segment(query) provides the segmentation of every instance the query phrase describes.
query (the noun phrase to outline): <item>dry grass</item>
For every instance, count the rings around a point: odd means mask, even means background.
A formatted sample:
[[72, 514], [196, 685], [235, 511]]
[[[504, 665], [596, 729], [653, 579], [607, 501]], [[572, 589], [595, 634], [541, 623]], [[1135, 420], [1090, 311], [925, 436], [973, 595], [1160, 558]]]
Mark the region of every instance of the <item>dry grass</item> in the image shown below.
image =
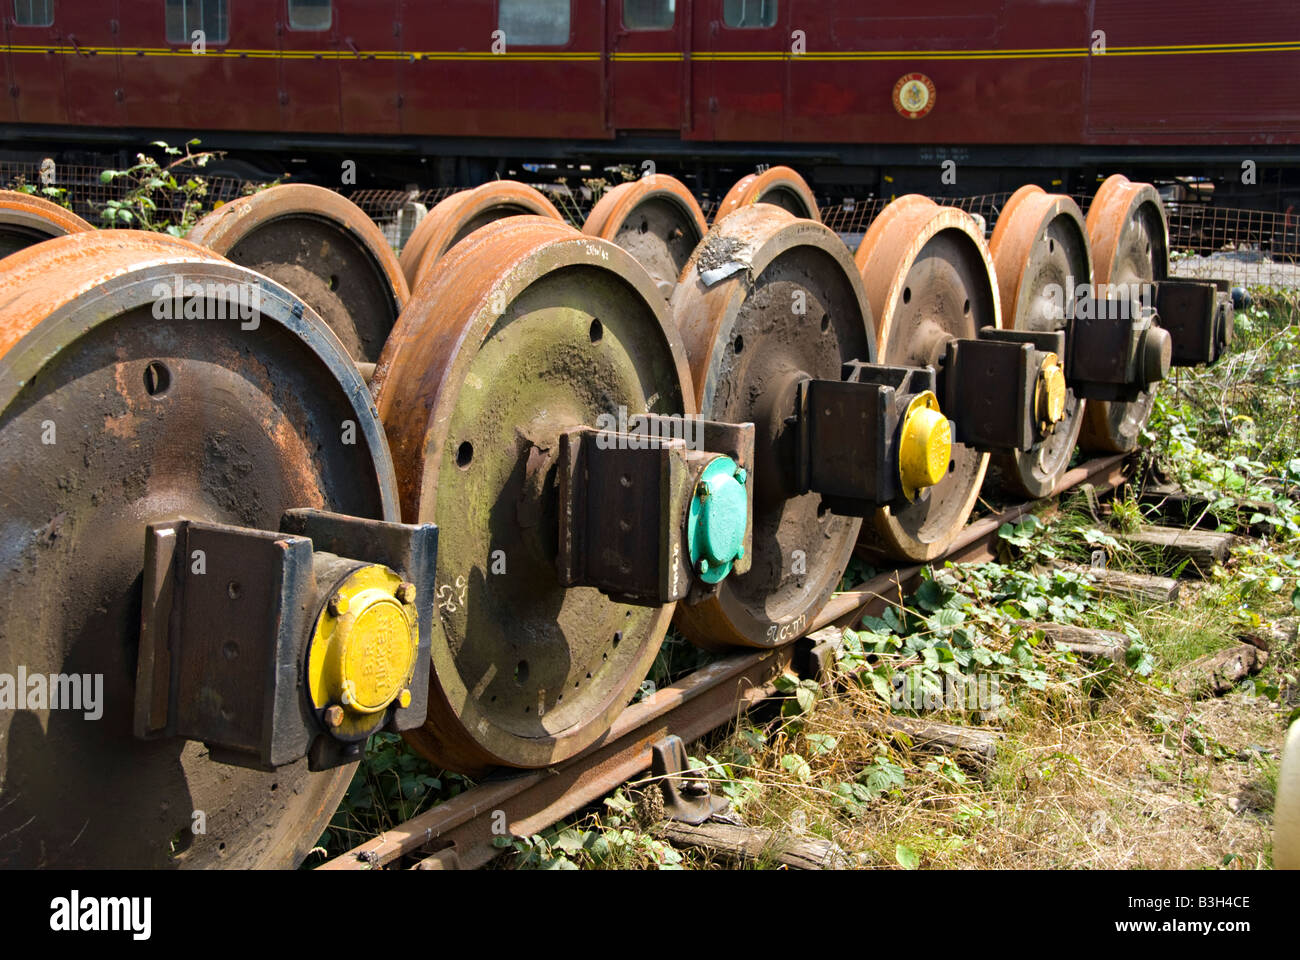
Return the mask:
[[[888, 709], [871, 690], [852, 684], [820, 699], [812, 713], [794, 723], [777, 719], [768, 724], [767, 744], [757, 752], [749, 748], [756, 728], [746, 727], [708, 744], [711, 755], [739, 760], [732, 770], [752, 780], [740, 808], [747, 822], [791, 835], [811, 833], [832, 839], [861, 866], [896, 866], [899, 845], [918, 853], [921, 866], [947, 868], [1260, 868], [1270, 863], [1272, 784], [1284, 729], [1272, 702], [1239, 692], [1217, 701], [1195, 702], [1130, 674], [1101, 683], [1092, 667], [1070, 665], [1042, 691], [1016, 688], [1003, 721], [993, 724], [1006, 735], [993, 765], [955, 764], [881, 739], [866, 720]], [[906, 782], [849, 814], [834, 800], [833, 785], [856, 779], [879, 758], [901, 766]], [[809, 759], [805, 780], [781, 765], [781, 758], [793, 752]], [[970, 724], [970, 715], [937, 713], [933, 719]], [[832, 737], [836, 746], [820, 756], [814, 744], [827, 744]]]

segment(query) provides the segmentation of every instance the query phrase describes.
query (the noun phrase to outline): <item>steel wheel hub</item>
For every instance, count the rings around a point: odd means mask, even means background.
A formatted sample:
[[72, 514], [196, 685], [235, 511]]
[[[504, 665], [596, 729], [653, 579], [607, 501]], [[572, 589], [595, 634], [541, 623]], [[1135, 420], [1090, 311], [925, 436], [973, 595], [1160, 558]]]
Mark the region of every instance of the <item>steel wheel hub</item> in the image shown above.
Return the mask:
[[702, 645], [775, 646], [799, 635], [836, 587], [850, 556], [862, 521], [829, 512], [818, 493], [795, 494], [793, 481], [794, 431], [786, 422], [794, 411], [797, 383], [805, 378], [841, 379], [844, 361], [874, 358], [871, 316], [842, 242], [823, 225], [797, 219], [774, 205], [747, 206], [716, 227], [695, 253], [671, 304], [685, 340], [702, 413], [708, 419], [756, 423], [752, 568], [746, 574], [727, 578], [718, 597], [678, 611], [678, 624], [691, 640]]
[[[269, 774], [213, 763], [202, 745], [174, 739], [143, 741], [133, 738], [132, 709], [141, 614], [140, 588], [146, 523], [182, 515], [199, 520], [275, 529], [286, 508], [317, 507], [366, 517], [396, 519], [396, 491], [389, 458], [363, 383], [322, 322], [287, 291], [186, 241], [126, 230], [67, 236], [12, 256], [0, 271], [0, 498], [6, 531], [0, 588], [10, 600], [0, 614], [0, 671], [102, 677], [101, 718], [89, 719], [84, 711], [43, 707], [0, 711], [0, 862], [10, 865], [153, 867], [200, 866], [290, 866], [302, 860], [334, 812], [353, 768], [309, 775], [305, 760]], [[159, 295], [177, 279], [205, 290], [207, 316], [226, 307], [226, 320], [158, 317]], [[241, 320], [231, 290], [257, 290], [256, 328]], [[234, 579], [225, 586], [232, 605], [245, 593]], [[342, 442], [345, 422], [353, 424], [353, 443]]]
[[793, 169], [783, 166], [776, 166], [759, 173], [749, 174], [737, 182], [725, 196], [714, 216], [714, 224], [718, 223], [728, 215], [744, 207], [759, 203], [775, 205], [800, 218], [821, 221], [820, 213], [815, 196], [805, 180]]
[[70, 211], [38, 196], [14, 191], [0, 190], [0, 259], [34, 244], [57, 236], [94, 230], [93, 226]]
[[561, 431], [619, 412], [677, 414], [695, 412], [680, 342], [664, 321], [663, 301], [642, 269], [621, 249], [552, 220], [521, 216], [486, 226], [451, 251], [422, 284], [395, 331], [375, 379], [377, 402], [394, 448], [405, 516], [440, 522], [437, 610], [434, 619], [429, 723], [408, 738], [433, 761], [461, 770], [497, 765], [542, 767], [580, 752], [608, 729], [649, 669], [672, 615], [672, 606], [644, 607], [614, 602], [593, 588], [562, 588], [557, 573], [555, 464]]
[[[1114, 175], [1103, 183], [1089, 208], [1087, 227], [1094, 263], [1095, 280], [1098, 285], [1136, 287], [1166, 278], [1168, 274], [1168, 229], [1163, 206], [1155, 189], [1149, 184], [1132, 183], [1121, 175]], [[1088, 404], [1079, 444], [1088, 449], [1127, 453], [1138, 446], [1142, 429], [1149, 418], [1155, 397], [1152, 391], [1143, 393], [1133, 402], [1097, 401]]]
[[359, 207], [332, 191], [309, 185], [282, 185], [228, 203], [201, 219], [187, 237], [234, 262], [269, 276], [297, 294], [322, 317], [356, 362], [374, 364], [409, 293], [395, 255], [377, 227]]
[[453, 194], [440, 202], [420, 221], [402, 249], [400, 265], [411, 289], [415, 289], [419, 280], [454, 246], [470, 234], [493, 222], [508, 217], [523, 215], [541, 216], [563, 222], [563, 217], [551, 202], [538, 190], [525, 184], [513, 181], [492, 181], [476, 188]]
[[[1091, 264], [1083, 216], [1069, 197], [1049, 195], [1037, 186], [1024, 186], [1011, 197], [998, 220], [989, 247], [997, 273], [1004, 322], [1009, 329], [1044, 331], [1063, 329], [1077, 288], [1091, 289]], [[1046, 439], [1035, 450], [992, 457], [990, 469], [1013, 494], [1038, 498], [1050, 495], [1070, 462], [1083, 421], [1084, 402], [1067, 389], [1063, 391], [1062, 416]], [[1051, 389], [1051, 384], [1041, 383], [1041, 390]]]
[[609, 239], [633, 255], [645, 268], [666, 298], [670, 297], [693, 251], [707, 232], [707, 224], [697, 201], [680, 181], [664, 175], [653, 175], [634, 182], [620, 185], [607, 192], [593, 208], [583, 228], [584, 233]]
[[[950, 338], [974, 338], [980, 326], [1001, 327], [996, 283], [987, 250], [973, 221], [959, 209], [942, 207], [914, 194], [891, 203], [873, 223], [855, 257], [879, 329], [878, 352], [880, 363], [937, 367]], [[947, 477], [929, 489], [928, 496], [902, 508], [878, 510], [871, 527], [864, 530], [863, 545], [891, 556], [916, 560], [929, 560], [943, 552], [964, 525], [975, 503], [989, 457], [961, 444], [953, 443]], [[960, 419], [962, 410], [944, 410], [948, 417]]]

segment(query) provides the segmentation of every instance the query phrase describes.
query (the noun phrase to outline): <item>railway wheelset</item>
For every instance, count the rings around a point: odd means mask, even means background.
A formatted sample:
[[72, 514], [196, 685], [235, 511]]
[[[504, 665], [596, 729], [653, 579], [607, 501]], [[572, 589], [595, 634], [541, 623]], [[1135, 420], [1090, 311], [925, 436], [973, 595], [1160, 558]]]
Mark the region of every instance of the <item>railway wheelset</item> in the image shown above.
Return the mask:
[[[599, 743], [649, 671], [670, 624], [704, 648], [773, 648], [801, 637], [837, 587], [854, 552], [911, 563], [938, 557], [962, 530], [986, 482], [1020, 498], [1051, 495], [1076, 449], [1134, 450], [1157, 384], [1173, 366], [1214, 362], [1231, 341], [1231, 303], [1214, 284], [1168, 281], [1165, 214], [1152, 187], [1110, 177], [1084, 217], [1073, 200], [1026, 186], [1010, 198], [988, 243], [968, 214], [910, 195], [886, 206], [854, 253], [818, 219], [816, 201], [795, 172], [778, 167], [737, 183], [711, 227], [682, 183], [657, 175], [610, 190], [579, 232], [535, 189], [500, 181], [452, 196], [431, 210], [398, 260], [374, 224], [352, 203], [318, 187], [277, 186], [216, 209], [182, 239], [124, 230], [98, 231], [62, 209], [21, 194], [0, 194], [0, 578], [0, 670], [11, 679], [0, 728], [0, 863], [39, 866], [285, 866], [300, 863], [336, 809], [370, 734], [397, 731], [434, 764], [465, 773], [556, 765]], [[1096, 296], [1103, 284], [1154, 290], [1153, 300]]]

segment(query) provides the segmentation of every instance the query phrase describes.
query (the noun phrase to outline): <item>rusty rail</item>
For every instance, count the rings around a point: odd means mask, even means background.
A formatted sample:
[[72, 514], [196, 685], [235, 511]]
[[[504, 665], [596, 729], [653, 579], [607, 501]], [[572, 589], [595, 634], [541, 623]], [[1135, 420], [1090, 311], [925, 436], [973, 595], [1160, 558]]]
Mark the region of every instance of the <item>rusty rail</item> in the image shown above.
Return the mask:
[[[484, 865], [500, 852], [493, 845], [493, 826], [504, 822], [513, 836], [530, 836], [580, 810], [651, 767], [651, 746], [672, 733], [688, 743], [727, 723], [776, 692], [773, 680], [796, 663], [801, 641], [797, 640], [775, 649], [738, 652], [706, 666], [625, 710], [599, 745], [556, 767], [496, 776], [321, 865], [320, 870], [380, 869], [413, 854], [420, 856], [416, 869], [476, 868]], [[876, 612], [919, 584], [921, 565], [883, 573], [851, 590], [835, 594], [812, 624], [808, 634], [831, 624], [844, 624], [865, 613]], [[946, 554], [932, 562], [981, 562], [995, 558], [1000, 526], [1026, 516], [1037, 502], [1022, 503], [970, 523]], [[1089, 460], [1064, 475], [1053, 496], [1087, 483], [1099, 490], [1113, 490], [1127, 478], [1126, 454]]]

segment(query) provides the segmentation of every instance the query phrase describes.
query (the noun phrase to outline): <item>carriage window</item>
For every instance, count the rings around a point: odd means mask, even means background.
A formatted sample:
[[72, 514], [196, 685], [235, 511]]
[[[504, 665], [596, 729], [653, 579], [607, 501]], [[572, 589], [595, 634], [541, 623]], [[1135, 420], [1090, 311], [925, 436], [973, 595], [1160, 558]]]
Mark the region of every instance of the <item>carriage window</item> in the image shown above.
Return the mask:
[[191, 44], [193, 31], [203, 30], [205, 42], [218, 45], [227, 43], [229, 30], [227, 0], [166, 0], [166, 36], [169, 44]]
[[724, 0], [724, 24], [730, 28], [768, 28], [776, 25], [778, 0]]
[[629, 30], [659, 30], [672, 28], [675, 18], [675, 0], [623, 0], [623, 26]]
[[14, 21], [16, 26], [27, 26], [44, 27], [51, 26], [53, 22], [53, 0], [14, 0]]
[[291, 29], [306, 31], [324, 31], [330, 28], [332, 21], [332, 0], [288, 0], [289, 25]]
[[570, 32], [570, 0], [499, 0], [498, 13], [498, 27], [503, 33], [507, 48], [517, 45], [526, 46], [561, 46], [568, 43]]

